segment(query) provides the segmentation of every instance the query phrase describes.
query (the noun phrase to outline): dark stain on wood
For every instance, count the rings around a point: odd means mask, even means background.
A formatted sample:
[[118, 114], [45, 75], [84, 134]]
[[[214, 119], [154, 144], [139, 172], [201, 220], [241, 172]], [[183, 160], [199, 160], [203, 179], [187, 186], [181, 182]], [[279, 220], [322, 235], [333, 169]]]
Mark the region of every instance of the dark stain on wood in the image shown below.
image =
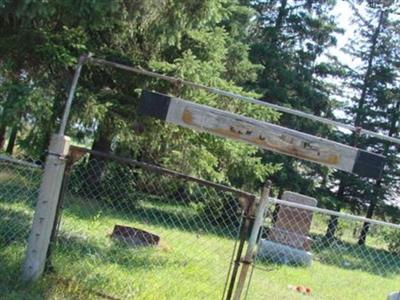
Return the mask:
[[191, 112], [188, 110], [186, 108], [183, 112], [182, 118], [183, 122], [187, 124], [192, 125], [193, 121], [193, 117]]
[[243, 130], [236, 129], [231, 125], [229, 129], [221, 128], [205, 128], [210, 132], [227, 137], [240, 140], [247, 141], [258, 146], [300, 158], [316, 161], [326, 164], [333, 165], [337, 165], [340, 160], [340, 155], [334, 153], [328, 149], [325, 150], [311, 145], [307, 142], [301, 142], [297, 146], [294, 138], [289, 136], [281, 136], [276, 142], [270, 141], [264, 136], [261, 134], [254, 134], [254, 130], [247, 130], [246, 133], [251, 132], [252, 134], [243, 134]]

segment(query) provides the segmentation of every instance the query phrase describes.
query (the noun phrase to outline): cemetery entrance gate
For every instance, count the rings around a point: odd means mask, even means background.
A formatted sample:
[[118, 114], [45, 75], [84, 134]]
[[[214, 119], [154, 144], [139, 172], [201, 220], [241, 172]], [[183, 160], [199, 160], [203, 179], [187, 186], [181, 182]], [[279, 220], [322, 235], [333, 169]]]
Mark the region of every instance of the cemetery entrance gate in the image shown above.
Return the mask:
[[250, 223], [250, 213], [255, 204], [254, 195], [222, 185], [193, 177], [154, 165], [130, 159], [71, 146], [61, 196], [56, 228], [49, 258], [52, 267], [75, 292], [97, 297], [102, 296], [113, 299], [220, 299], [232, 296], [234, 282], [231, 278], [237, 276], [241, 257]]

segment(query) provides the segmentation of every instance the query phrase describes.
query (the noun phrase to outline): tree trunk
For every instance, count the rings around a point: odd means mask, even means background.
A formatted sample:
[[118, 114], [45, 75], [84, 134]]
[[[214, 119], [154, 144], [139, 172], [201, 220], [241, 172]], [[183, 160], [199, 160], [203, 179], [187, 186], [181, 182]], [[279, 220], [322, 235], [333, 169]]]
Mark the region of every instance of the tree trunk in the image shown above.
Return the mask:
[[333, 214], [330, 218], [325, 236], [326, 240], [329, 242], [334, 239], [336, 232], [338, 224], [339, 217], [337, 216], [333, 216]]
[[[41, 158], [40, 156], [41, 161], [45, 161], [48, 149], [52, 135], [53, 134], [55, 133], [56, 122], [58, 117], [60, 117], [60, 103], [62, 102], [62, 98], [65, 95], [61, 92], [59, 92], [56, 96], [53, 103], [52, 108], [52, 112], [49, 119], [48, 118], [48, 122], [42, 130], [44, 132], [42, 141], [41, 142], [41, 154], [42, 152]], [[60, 91], [62, 90], [60, 86]]]
[[[271, 217], [272, 224], [275, 224], [277, 220], [278, 215], [280, 207], [280, 206], [281, 205], [277, 204], [276, 203], [274, 211], [272, 213], [272, 219]], [[282, 196], [284, 192], [284, 188], [280, 186], [277, 198], [280, 199], [282, 199]]]
[[[376, 48], [379, 36], [384, 19], [384, 12], [382, 11], [380, 15], [379, 22], [377, 26], [371, 39], [371, 46], [368, 59], [367, 69], [363, 79], [363, 85], [361, 91], [361, 95], [358, 103], [357, 112], [355, 118], [354, 127], [361, 127], [365, 117], [362, 111], [364, 107], [369, 86], [371, 74], [372, 73], [373, 61], [375, 57], [376, 53]], [[351, 146], [356, 147], [357, 143], [358, 135], [355, 131], [352, 135]], [[340, 191], [344, 191], [345, 183], [342, 179], [339, 184], [338, 199]], [[336, 231], [336, 226], [334, 226], [333, 235]], [[330, 232], [329, 235], [332, 239], [334, 237]], [[328, 226], [327, 235], [329, 228], [329, 224]], [[333, 219], [332, 221], [333, 226], [334, 224]], [[368, 232], [368, 229], [365, 231]]]
[[[360, 234], [358, 242], [358, 245], [365, 245], [367, 235], [369, 230], [370, 224], [369, 222], [364, 222], [363, 227]], [[374, 199], [370, 204], [367, 211], [366, 218], [370, 218], [372, 217], [377, 203], [376, 199]]]
[[285, 18], [287, 14], [286, 5], [287, 7], [287, 0], [281, 0], [280, 2], [281, 6], [280, 4], [278, 15], [277, 18], [275, 22], [275, 28], [276, 32], [280, 32]]
[[361, 95], [359, 100], [357, 114], [356, 114], [354, 126], [356, 127], [360, 127], [365, 117], [362, 111], [363, 107], [364, 107], [367, 94], [369, 87], [371, 74], [372, 74], [373, 61], [375, 57], [376, 53], [376, 48], [378, 40], [379, 35], [381, 31], [381, 27], [384, 20], [385, 13], [382, 9], [379, 19], [379, 22], [373, 35], [371, 41], [372, 43], [369, 54], [367, 68], [363, 81], [363, 85], [361, 91]]
[[4, 125], [0, 125], [0, 150], [2, 150], [4, 146], [5, 142], [6, 134], [6, 126]]
[[[396, 105], [394, 109], [394, 112], [390, 121], [390, 126], [388, 136], [391, 137], [395, 135], [398, 131], [397, 122], [399, 119], [400, 101], [397, 101]], [[378, 191], [380, 190], [383, 179], [381, 178], [376, 181], [375, 188], [376, 193], [375, 194], [375, 198], [371, 202], [366, 215], [366, 218], [372, 218], [375, 208], [377, 204], [377, 200], [379, 196]], [[358, 242], [359, 245], [365, 245], [366, 239], [369, 229], [370, 222], [365, 222], [361, 231]], [[389, 152], [390, 143], [385, 141], [384, 150], [382, 155], [387, 156]]]
[[7, 146], [6, 151], [9, 155], [12, 155], [14, 148], [17, 136], [18, 130], [18, 126], [16, 125], [14, 125], [11, 130], [11, 131]]
[[[337, 229], [339, 217], [335, 216], [331, 216], [329, 221], [325, 236], [325, 238], [329, 241], [333, 239], [334, 239]], [[343, 201], [345, 187], [344, 184], [341, 184], [337, 193], [337, 198], [338, 198], [340, 202]], [[339, 211], [340, 211], [340, 209], [336, 209]]]
[[[105, 158], [99, 157], [92, 154], [89, 159], [88, 166], [88, 174], [87, 181], [90, 186], [94, 188], [99, 184], [103, 176], [106, 164]], [[92, 146], [92, 150], [107, 153], [111, 152], [112, 138], [112, 130], [110, 124], [105, 120], [99, 127], [97, 137], [94, 142]]]
[[48, 125], [44, 130], [43, 138], [41, 142], [41, 154], [39, 159], [43, 162], [46, 160], [47, 152], [53, 132], [53, 128], [51, 120], [50, 120]]

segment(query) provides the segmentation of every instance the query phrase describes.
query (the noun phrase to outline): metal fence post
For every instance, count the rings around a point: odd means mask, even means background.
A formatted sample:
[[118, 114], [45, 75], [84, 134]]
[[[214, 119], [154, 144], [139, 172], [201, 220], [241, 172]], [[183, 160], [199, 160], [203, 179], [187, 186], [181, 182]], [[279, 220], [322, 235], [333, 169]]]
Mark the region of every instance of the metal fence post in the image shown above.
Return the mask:
[[[255, 197], [244, 198], [247, 200], [242, 219], [239, 236], [240, 242], [235, 256], [234, 265], [232, 271], [228, 276], [226, 288], [227, 288], [226, 293], [226, 300], [231, 300], [233, 295], [236, 279], [241, 263], [242, 255], [246, 240], [247, 240], [250, 227], [250, 221], [254, 219], [253, 213], [255, 204], [256, 204]], [[225, 291], [223, 295], [225, 297]]]
[[70, 138], [63, 135], [53, 135], [50, 143], [48, 155], [46, 161], [44, 173], [40, 187], [38, 200], [36, 206], [34, 217], [28, 243], [24, 266], [22, 272], [22, 279], [25, 281], [31, 281], [37, 279], [43, 273], [45, 266], [46, 258], [49, 247], [51, 237], [55, 223], [55, 219], [66, 163], [66, 155], [68, 154], [70, 143]]
[[58, 234], [60, 226], [61, 220], [62, 211], [64, 203], [64, 199], [67, 188], [69, 181], [69, 176], [72, 166], [74, 162], [71, 156], [71, 150], [68, 154], [68, 159], [65, 167], [61, 187], [58, 202], [56, 210], [53, 228], [50, 239], [49, 247], [47, 252], [44, 272], [53, 272], [54, 268], [51, 261], [51, 257], [52, 251], [57, 241]]
[[242, 266], [241, 270], [237, 284], [236, 289], [234, 296], [234, 300], [240, 300], [242, 294], [246, 279], [247, 274], [252, 261], [255, 250], [256, 245], [258, 236], [263, 223], [265, 210], [268, 203], [269, 193], [271, 184], [270, 180], [263, 188], [259, 204], [256, 211], [255, 218], [251, 233], [248, 244], [247, 250], [244, 258], [242, 261]]

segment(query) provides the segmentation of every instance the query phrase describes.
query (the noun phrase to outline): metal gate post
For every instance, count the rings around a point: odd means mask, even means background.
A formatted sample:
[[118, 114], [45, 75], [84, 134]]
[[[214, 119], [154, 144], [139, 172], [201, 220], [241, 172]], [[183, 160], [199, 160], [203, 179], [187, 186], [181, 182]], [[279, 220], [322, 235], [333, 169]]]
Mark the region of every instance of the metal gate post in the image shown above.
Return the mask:
[[73, 158], [71, 154], [73, 152], [71, 147], [68, 157], [65, 169], [64, 168], [64, 173], [60, 192], [56, 211], [55, 216], [53, 227], [50, 239], [50, 242], [46, 257], [45, 266], [44, 272], [54, 272], [54, 267], [51, 261], [51, 256], [54, 248], [57, 241], [58, 234], [61, 221], [62, 210], [63, 208], [65, 195], [69, 181], [70, 172], [75, 161], [74, 162]]
[[229, 284], [227, 290], [226, 296], [225, 300], [231, 300], [232, 298], [234, 288], [238, 271], [241, 263], [242, 255], [245, 243], [247, 239], [251, 220], [254, 219], [252, 212], [254, 211], [254, 207], [256, 203], [254, 196], [246, 198], [246, 204], [242, 218], [243, 218], [241, 224], [239, 236], [239, 245], [236, 254], [232, 271], [230, 275]]
[[241, 271], [234, 296], [233, 300], [240, 300], [242, 294], [246, 279], [249, 268], [252, 262], [255, 251], [258, 236], [264, 220], [264, 216], [266, 207], [267, 207], [271, 183], [269, 180], [263, 188], [260, 200], [256, 211], [255, 218], [248, 244], [247, 250], [244, 259], [240, 262], [242, 262], [242, 266]]

